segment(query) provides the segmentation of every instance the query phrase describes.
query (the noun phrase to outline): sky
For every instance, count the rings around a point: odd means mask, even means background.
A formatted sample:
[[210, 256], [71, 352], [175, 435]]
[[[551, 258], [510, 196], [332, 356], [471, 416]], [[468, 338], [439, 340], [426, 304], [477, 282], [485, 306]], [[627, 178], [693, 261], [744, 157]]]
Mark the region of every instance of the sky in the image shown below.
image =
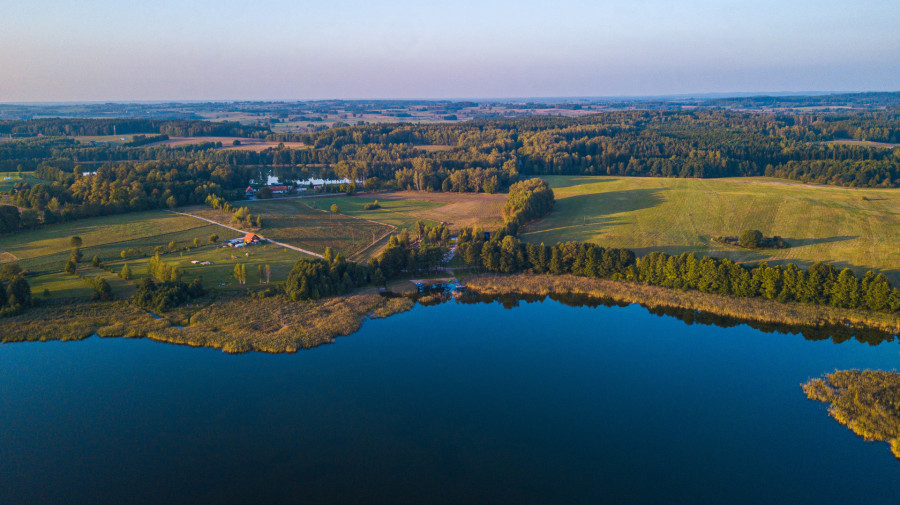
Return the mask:
[[900, 89], [900, 0], [801, 0], [591, 1], [557, 0], [406, 1], [296, 0], [216, 1], [0, 0], [0, 102], [151, 100], [292, 100], [338, 98], [476, 98], [659, 95], [726, 92], [871, 91]]

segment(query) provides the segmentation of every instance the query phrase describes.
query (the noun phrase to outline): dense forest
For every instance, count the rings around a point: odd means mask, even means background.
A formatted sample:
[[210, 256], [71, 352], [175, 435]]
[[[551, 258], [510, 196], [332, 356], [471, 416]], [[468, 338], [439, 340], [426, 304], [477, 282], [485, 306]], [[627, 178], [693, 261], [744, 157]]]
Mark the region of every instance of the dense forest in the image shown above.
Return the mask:
[[49, 136], [97, 136], [139, 134], [162, 134], [170, 136], [225, 136], [256, 137], [264, 135], [269, 132], [268, 128], [253, 126], [247, 126], [233, 122], [225, 122], [149, 119], [131, 119], [49, 118], [24, 121], [0, 121], [0, 135], [9, 135], [14, 137]]
[[87, 217], [204, 203], [210, 195], [237, 198], [243, 196], [241, 191], [256, 172], [247, 168], [193, 161], [184, 159], [169, 161], [155, 161], [140, 163], [124, 163], [103, 165], [90, 175], [84, 175], [80, 166], [64, 169], [48, 164], [42, 164], [34, 174], [44, 182], [33, 184], [19, 183], [7, 195], [16, 206], [0, 206], [0, 233], [33, 227], [40, 223], [52, 223]]
[[[271, 174], [286, 180], [314, 177], [350, 179], [349, 192], [362, 180], [366, 189], [407, 189], [425, 191], [492, 193], [506, 191], [525, 176], [544, 174], [691, 177], [775, 176], [807, 182], [860, 187], [900, 187], [900, 147], [828, 142], [837, 139], [890, 143], [900, 142], [900, 108], [890, 107], [871, 111], [767, 114], [714, 109], [683, 111], [631, 110], [570, 117], [548, 116], [426, 124], [392, 123], [339, 127], [313, 133], [276, 134], [266, 127], [224, 122], [142, 119], [45, 119], [0, 122], [0, 171], [33, 171], [32, 179], [17, 183], [8, 193], [10, 201], [23, 210], [17, 221], [21, 228], [83, 217], [202, 203], [210, 195], [231, 200], [243, 198], [240, 189]], [[215, 141], [173, 147], [157, 143], [171, 136], [207, 136], [211, 135], [251, 136], [281, 143], [262, 149], [225, 149]], [[72, 136], [109, 134], [115, 131], [134, 135], [123, 144], [77, 142]]]
[[[827, 143], [839, 139], [900, 144], [900, 107], [860, 112], [839, 112], [767, 114], [710, 109], [687, 111], [619, 111], [573, 117], [540, 116], [512, 119], [483, 119], [459, 123], [416, 124], [394, 123], [339, 127], [313, 133], [275, 133], [264, 127], [202, 121], [63, 119], [0, 122], [0, 134], [12, 135], [12, 139], [0, 143], [0, 170], [33, 170], [43, 162], [60, 163], [183, 160], [238, 166], [279, 167], [287, 174], [302, 176], [346, 176], [353, 181], [376, 177], [381, 185], [435, 191], [503, 191], [523, 174], [611, 175], [677, 177], [779, 176], [808, 182], [865, 187], [895, 187], [900, 185], [900, 150], [876, 146]], [[214, 142], [174, 147], [132, 141], [127, 145], [77, 143], [66, 135], [111, 133], [112, 128], [148, 135], [189, 136], [223, 135], [264, 137], [271, 142], [301, 142], [305, 147], [290, 148], [280, 144], [261, 150], [223, 149]]]

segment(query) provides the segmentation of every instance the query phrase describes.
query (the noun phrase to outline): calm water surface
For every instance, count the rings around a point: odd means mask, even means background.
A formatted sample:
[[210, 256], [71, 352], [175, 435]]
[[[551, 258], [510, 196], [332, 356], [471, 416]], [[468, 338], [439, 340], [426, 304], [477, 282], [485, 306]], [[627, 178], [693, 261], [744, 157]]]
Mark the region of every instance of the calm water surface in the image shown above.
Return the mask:
[[798, 335], [766, 334], [745, 326], [727, 328], [686, 324], [674, 318], [653, 316], [641, 307], [577, 308], [547, 300], [507, 310], [498, 304], [419, 306], [405, 314], [365, 323], [361, 332], [330, 345], [290, 355], [237, 354], [138, 340], [92, 338], [84, 341], [0, 345], [0, 504], [174, 503], [817, 503], [900, 504], [900, 466], [884, 443], [866, 443], [827, 415], [825, 405], [806, 400], [799, 385], [811, 377], [842, 368], [900, 368], [900, 345], [892, 341], [875, 346], [856, 342], [808, 341]]

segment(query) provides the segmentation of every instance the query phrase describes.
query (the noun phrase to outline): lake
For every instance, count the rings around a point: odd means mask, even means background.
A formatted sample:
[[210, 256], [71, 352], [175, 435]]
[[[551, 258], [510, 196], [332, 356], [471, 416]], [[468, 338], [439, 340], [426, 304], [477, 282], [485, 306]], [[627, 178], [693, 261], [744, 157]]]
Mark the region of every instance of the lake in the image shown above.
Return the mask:
[[839, 368], [900, 368], [900, 345], [894, 340], [875, 345], [856, 341], [808, 340], [797, 334], [765, 333], [742, 324], [728, 328], [685, 323], [673, 317], [652, 315], [643, 307], [574, 307], [548, 300], [504, 308], [500, 303], [421, 305], [404, 314], [365, 322], [360, 332], [315, 349], [281, 355], [254, 354], [228, 355], [216, 350], [177, 346], [140, 339], [109, 339], [0, 345], [0, 504], [177, 503], [524, 503], [737, 503], [896, 504], [900, 499], [900, 465], [885, 443], [864, 441], [829, 417], [824, 404], [807, 400], [799, 384]]

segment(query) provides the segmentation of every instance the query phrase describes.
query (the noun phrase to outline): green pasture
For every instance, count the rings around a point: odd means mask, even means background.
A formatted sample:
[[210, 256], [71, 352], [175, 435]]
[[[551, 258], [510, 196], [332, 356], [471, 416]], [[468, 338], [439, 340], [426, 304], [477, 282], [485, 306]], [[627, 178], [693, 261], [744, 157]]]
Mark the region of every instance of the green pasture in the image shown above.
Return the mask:
[[46, 181], [39, 179], [34, 176], [34, 172], [0, 172], [0, 192], [5, 193], [9, 192], [17, 183], [26, 182], [32, 185]]
[[[247, 286], [258, 285], [258, 266], [271, 265], [271, 283], [284, 281], [298, 259], [309, 257], [301, 253], [272, 244], [263, 244], [239, 248], [226, 247], [220, 245], [204, 245], [198, 248], [161, 254], [161, 258], [166, 262], [179, 267], [183, 273], [183, 280], [190, 282], [197, 278], [201, 279], [206, 288], [219, 290], [241, 288], [233, 276], [235, 265], [240, 264], [245, 265], [247, 276]], [[124, 264], [128, 264], [136, 281], [149, 276], [148, 270], [149, 256], [112, 261], [105, 265], [117, 272], [121, 271]], [[191, 264], [192, 261], [204, 262], [209, 261], [212, 265]]]
[[[234, 265], [241, 262], [246, 265], [249, 280], [257, 282], [257, 265], [271, 265], [272, 282], [283, 281], [294, 264], [303, 254], [271, 244], [240, 248], [223, 247], [221, 241], [237, 237], [243, 234], [197, 219], [162, 211], [153, 211], [87, 219], [52, 225], [0, 238], [0, 262], [16, 262], [28, 271], [33, 293], [41, 297], [46, 288], [50, 293], [50, 299], [65, 298], [89, 298], [93, 289], [79, 277], [63, 272], [63, 267], [71, 256], [70, 238], [76, 235], [82, 238], [83, 261], [78, 265], [78, 272], [87, 277], [107, 279], [117, 296], [128, 297], [134, 293], [134, 282], [126, 282], [115, 275], [127, 263], [136, 281], [148, 275], [147, 262], [158, 249], [164, 259], [181, 267], [187, 282], [199, 277], [209, 289], [231, 289], [238, 284], [233, 277]], [[90, 266], [91, 257], [99, 256], [104, 267], [111, 268], [113, 272]], [[192, 260], [211, 261], [214, 265], [204, 266], [191, 264]], [[213, 233], [220, 237], [219, 244], [210, 244], [208, 239]], [[202, 243], [198, 248], [193, 245], [195, 237]], [[175, 242], [175, 249], [169, 249], [170, 242]], [[128, 251], [124, 260], [121, 251]]]
[[60, 270], [71, 254], [70, 239], [74, 235], [83, 239], [82, 251], [87, 262], [96, 254], [104, 261], [120, 258], [121, 250], [132, 249], [149, 256], [157, 246], [167, 247], [172, 240], [184, 247], [198, 237], [204, 244], [211, 234], [217, 234], [223, 239], [237, 237], [238, 233], [192, 218], [162, 211], [152, 211], [94, 218], [45, 226], [0, 238], [0, 261], [18, 261], [20, 265], [34, 273], [40, 273]]
[[[769, 178], [685, 179], [561, 176], [544, 177], [555, 190], [556, 204], [550, 216], [528, 226], [522, 238], [530, 242], [587, 241], [610, 247], [633, 248], [639, 256], [657, 249], [676, 255], [687, 251], [725, 257], [744, 262], [768, 261], [772, 263], [794, 262], [804, 266], [819, 261], [863, 271], [870, 268], [882, 271], [894, 281], [900, 280], [900, 189], [857, 189], [805, 185]], [[782, 236], [792, 247], [780, 250], [751, 251], [731, 248], [711, 241], [715, 236], [736, 236], [744, 229], [758, 229], [768, 236]]]
[[[417, 217], [417, 213], [440, 207], [443, 203], [418, 200], [398, 199], [380, 199], [375, 195], [367, 196], [342, 196], [318, 198], [305, 200], [309, 205], [314, 205], [320, 209], [330, 209], [331, 204], [337, 204], [341, 213], [353, 217], [371, 220], [394, 226], [400, 229], [414, 230], [417, 221], [423, 221], [426, 225], [435, 226], [438, 222]], [[365, 210], [365, 205], [377, 201], [381, 208], [369, 210]]]

